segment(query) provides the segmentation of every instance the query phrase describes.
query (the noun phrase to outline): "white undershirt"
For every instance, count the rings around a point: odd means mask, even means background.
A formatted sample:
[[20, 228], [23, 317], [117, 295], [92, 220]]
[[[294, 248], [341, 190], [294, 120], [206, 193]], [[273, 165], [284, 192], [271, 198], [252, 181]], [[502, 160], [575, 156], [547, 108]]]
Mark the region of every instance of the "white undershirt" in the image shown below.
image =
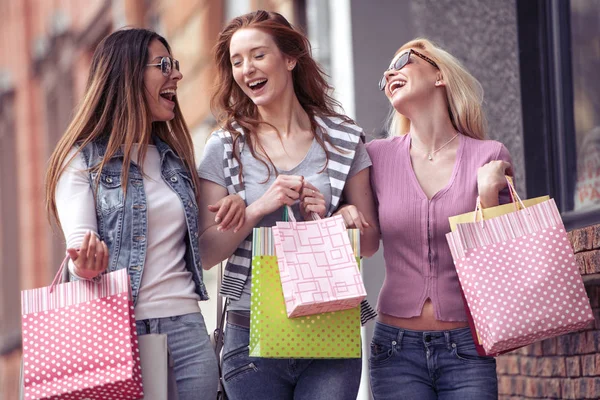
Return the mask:
[[[143, 181], [147, 204], [147, 249], [139, 294], [135, 310], [136, 320], [182, 315], [200, 311], [198, 303], [199, 299], [191, 274], [185, 267], [184, 257], [186, 249], [185, 238], [187, 231], [184, 211], [181, 201], [177, 195], [164, 181], [161, 175], [160, 156], [156, 147], [149, 145], [143, 167], [144, 174]], [[97, 234], [97, 222], [93, 195], [82, 154], [78, 154], [60, 177], [56, 191], [56, 200], [59, 218], [68, 248], [79, 248], [88, 229]], [[131, 160], [138, 161], [137, 145], [132, 149]], [[126, 246], [132, 238], [122, 238]], [[69, 154], [68, 161], [75, 152], [74, 148]]]

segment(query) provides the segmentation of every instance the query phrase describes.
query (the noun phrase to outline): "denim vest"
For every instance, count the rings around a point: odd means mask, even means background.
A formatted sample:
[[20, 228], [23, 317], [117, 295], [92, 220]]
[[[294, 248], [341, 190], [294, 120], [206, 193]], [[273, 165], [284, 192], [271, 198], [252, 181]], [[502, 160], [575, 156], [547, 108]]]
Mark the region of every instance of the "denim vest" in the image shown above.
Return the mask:
[[[134, 163], [130, 163], [126, 197], [121, 186], [121, 174], [123, 166], [123, 153], [120, 149], [105, 165], [101, 173], [96, 201], [96, 212], [99, 237], [107, 244], [109, 252], [109, 272], [123, 268], [127, 268], [129, 274], [134, 305], [137, 301], [146, 257], [148, 228], [147, 223], [147, 202], [143, 182], [143, 176], [138, 166]], [[194, 194], [191, 177], [184, 165], [171, 148], [157, 137], [152, 137], [160, 156], [162, 178], [180, 199], [184, 208], [187, 227], [185, 261], [186, 267], [192, 274], [196, 292], [202, 300], [207, 300], [208, 296], [203, 280], [198, 240], [198, 207]], [[87, 168], [94, 167], [100, 163], [106, 151], [106, 143], [100, 141], [91, 143], [81, 150]], [[94, 188], [98, 172], [89, 172], [90, 185]]]

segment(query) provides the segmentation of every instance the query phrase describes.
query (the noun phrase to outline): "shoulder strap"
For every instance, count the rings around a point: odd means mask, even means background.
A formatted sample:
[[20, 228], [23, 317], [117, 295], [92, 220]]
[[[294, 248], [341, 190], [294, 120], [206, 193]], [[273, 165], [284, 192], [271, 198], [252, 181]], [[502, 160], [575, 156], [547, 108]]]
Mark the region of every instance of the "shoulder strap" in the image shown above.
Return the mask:
[[[215, 344], [215, 352], [218, 360], [220, 360], [220, 355], [223, 345], [224, 323], [226, 318], [227, 306], [227, 300], [223, 301], [223, 297], [219, 295], [221, 288], [221, 283], [223, 275], [223, 262], [221, 262], [218, 267], [217, 292], [217, 327], [214, 332]], [[220, 368], [220, 362], [219, 364], [219, 370]]]
[[217, 327], [214, 332], [215, 348], [214, 348], [217, 360], [219, 376], [217, 399], [227, 399], [223, 386], [223, 377], [221, 357], [221, 351], [224, 344], [224, 322], [226, 318], [227, 306], [227, 299], [223, 302], [223, 297], [219, 294], [221, 289], [221, 281], [223, 277], [223, 262], [220, 262], [218, 268], [217, 291]]

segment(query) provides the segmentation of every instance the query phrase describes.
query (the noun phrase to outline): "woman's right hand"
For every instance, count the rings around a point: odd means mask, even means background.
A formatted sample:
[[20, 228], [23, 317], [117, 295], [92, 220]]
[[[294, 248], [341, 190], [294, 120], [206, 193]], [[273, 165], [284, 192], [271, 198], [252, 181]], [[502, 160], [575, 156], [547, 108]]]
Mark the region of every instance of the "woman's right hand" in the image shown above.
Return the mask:
[[487, 208], [499, 205], [499, 192], [507, 186], [506, 175], [514, 176], [511, 164], [506, 161], [500, 160], [493, 160], [479, 168], [477, 172], [477, 179], [478, 193], [481, 203], [481, 208]]
[[99, 275], [108, 268], [108, 262], [109, 254], [107, 246], [104, 241], [100, 241], [92, 232], [88, 231], [85, 235], [80, 249], [67, 248], [67, 252], [74, 265], [74, 269], [73, 271], [78, 277], [89, 280], [94, 278]]
[[362, 212], [360, 212], [356, 206], [348, 204], [345, 205], [340, 206], [336, 212], [332, 215], [342, 215], [343, 218], [346, 225], [347, 229], [359, 229], [360, 233], [364, 234], [365, 230], [371, 226], [367, 221]]
[[304, 176], [286, 175], [279, 175], [275, 181], [263, 195], [257, 201], [260, 206], [260, 212], [263, 217], [274, 212], [284, 205], [292, 206], [299, 198], [304, 184]]
[[217, 230], [221, 232], [227, 231], [230, 227], [234, 227], [234, 234], [244, 225], [246, 205], [244, 200], [237, 194], [232, 194], [223, 198], [213, 205], [208, 205], [207, 207], [210, 212], [216, 213], [215, 220], [218, 225]]

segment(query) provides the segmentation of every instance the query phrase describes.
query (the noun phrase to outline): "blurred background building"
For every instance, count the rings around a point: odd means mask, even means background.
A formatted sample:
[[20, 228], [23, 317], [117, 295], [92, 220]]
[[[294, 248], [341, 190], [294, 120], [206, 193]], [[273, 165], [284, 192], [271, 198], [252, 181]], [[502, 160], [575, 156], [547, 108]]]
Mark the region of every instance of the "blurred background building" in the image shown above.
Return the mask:
[[[346, 113], [360, 124], [371, 138], [385, 136], [385, 120], [390, 108], [386, 99], [377, 89], [377, 82], [399, 45], [417, 36], [428, 36], [456, 55], [481, 82], [486, 94], [485, 107], [489, 120], [490, 137], [504, 142], [512, 153], [518, 190], [527, 197], [549, 194], [556, 199], [568, 228], [600, 223], [600, 79], [600, 2], [591, 0], [167, 0], [0, 0], [0, 153], [0, 399], [15, 400], [21, 353], [20, 324], [20, 290], [49, 285], [64, 254], [64, 239], [49, 226], [43, 203], [44, 175], [49, 154], [64, 131], [82, 95], [94, 47], [107, 33], [124, 26], [146, 27], [157, 31], [169, 40], [175, 57], [180, 60], [184, 77], [177, 94], [186, 119], [194, 135], [197, 156], [202, 155], [203, 145], [215, 122], [209, 110], [210, 92], [216, 75], [210, 52], [220, 29], [232, 17], [259, 8], [278, 11], [309, 35], [315, 58], [324, 66]], [[596, 398], [600, 390], [600, 332], [597, 327], [572, 339], [562, 352], [548, 344], [548, 351], [526, 350], [516, 358], [499, 364], [502, 398]], [[375, 302], [384, 275], [382, 255], [366, 260], [364, 269], [371, 302]], [[593, 247], [582, 249], [598, 258], [597, 267], [585, 269], [590, 296], [597, 315], [600, 255]], [[206, 274], [213, 300], [201, 304], [210, 329], [215, 323], [216, 274], [212, 271]], [[549, 356], [552, 363], [566, 365], [563, 369], [547, 371], [541, 366]], [[368, 386], [362, 385], [360, 398], [368, 399]], [[365, 344], [370, 340], [371, 324], [365, 329]]]

